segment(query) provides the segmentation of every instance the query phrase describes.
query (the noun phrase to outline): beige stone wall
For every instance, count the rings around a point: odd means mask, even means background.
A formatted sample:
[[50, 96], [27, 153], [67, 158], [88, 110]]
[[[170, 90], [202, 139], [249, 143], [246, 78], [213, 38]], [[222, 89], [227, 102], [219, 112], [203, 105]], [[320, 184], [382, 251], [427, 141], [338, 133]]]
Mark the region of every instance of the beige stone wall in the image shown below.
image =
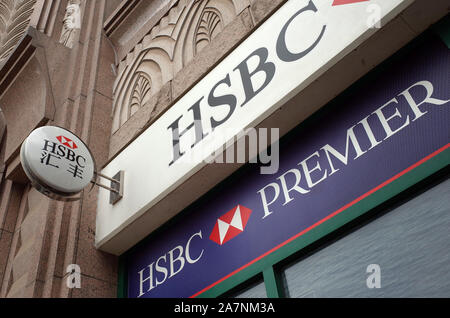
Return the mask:
[[[49, 200], [31, 187], [20, 165], [19, 151], [21, 143], [32, 130], [43, 125], [58, 125], [70, 129], [88, 144], [100, 168], [155, 120], [246, 37], [285, 0], [95, 0], [0, 0], [3, 10], [0, 10], [0, 169], [0, 297], [115, 297], [117, 292], [117, 257], [98, 251], [94, 247], [97, 189], [85, 189], [80, 201], [67, 203]], [[80, 5], [81, 27], [72, 48], [59, 44], [67, 5], [75, 2]], [[66, 288], [67, 268], [68, 264], [79, 264], [82, 273], [81, 289]]]

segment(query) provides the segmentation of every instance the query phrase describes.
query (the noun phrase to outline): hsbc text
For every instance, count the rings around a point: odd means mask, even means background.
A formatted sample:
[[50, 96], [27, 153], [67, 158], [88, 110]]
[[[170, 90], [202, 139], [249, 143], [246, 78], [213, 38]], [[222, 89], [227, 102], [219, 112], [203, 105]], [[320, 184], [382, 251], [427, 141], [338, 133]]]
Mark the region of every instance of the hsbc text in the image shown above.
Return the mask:
[[[247, 56], [231, 71], [225, 74], [223, 78], [216, 82], [204, 96], [198, 96], [185, 114], [180, 116], [166, 128], [171, 132], [172, 141], [172, 161], [167, 164], [172, 165], [185, 155], [192, 149], [198, 149], [197, 145], [203, 142], [208, 135], [215, 141], [218, 130], [225, 128], [224, 124], [230, 125], [230, 119], [235, 120], [239, 114], [239, 109], [250, 106], [249, 102], [273, 83], [273, 79], [281, 63], [291, 63], [302, 59], [315, 49], [322, 39], [326, 30], [326, 25], [319, 25], [316, 30], [305, 30], [305, 32], [317, 32], [317, 36], [311, 45], [300, 52], [291, 52], [287, 37], [287, 32], [293, 21], [297, 19], [301, 19], [308, 14], [317, 14], [318, 10], [314, 2], [310, 0], [307, 5], [296, 12], [289, 18], [274, 39], [274, 43], [276, 48], [274, 52], [270, 52], [267, 46], [257, 48]], [[266, 170], [261, 170], [261, 174], [271, 174], [276, 173], [278, 167], [277, 162]], [[231, 92], [226, 94], [222, 92], [224, 88]], [[238, 74], [236, 77], [231, 75]]]
[[443, 97], [443, 92], [436, 92], [433, 84], [429, 81], [425, 80], [415, 83], [355, 124], [348, 128], [346, 132], [335, 132], [342, 135], [342, 143], [338, 144], [317, 145], [319, 149], [304, 159], [300, 159], [297, 166], [283, 172], [275, 181], [268, 184], [257, 192], [260, 196], [264, 214], [263, 219], [274, 213], [273, 206], [281, 196], [283, 206], [294, 200], [296, 195], [307, 195], [316, 186], [347, 166], [404, 129], [414, 129], [414, 122], [427, 114], [427, 107], [438, 107], [449, 103], [448, 96]]
[[167, 279], [169, 279], [181, 272], [186, 264], [193, 264], [197, 262], [202, 258], [204, 250], [198, 251], [197, 250], [195, 256], [191, 250], [192, 241], [202, 239], [202, 231], [195, 233], [188, 239], [186, 243], [182, 245], [178, 245], [138, 272], [139, 278], [139, 297], [141, 297], [155, 288], [165, 283]]

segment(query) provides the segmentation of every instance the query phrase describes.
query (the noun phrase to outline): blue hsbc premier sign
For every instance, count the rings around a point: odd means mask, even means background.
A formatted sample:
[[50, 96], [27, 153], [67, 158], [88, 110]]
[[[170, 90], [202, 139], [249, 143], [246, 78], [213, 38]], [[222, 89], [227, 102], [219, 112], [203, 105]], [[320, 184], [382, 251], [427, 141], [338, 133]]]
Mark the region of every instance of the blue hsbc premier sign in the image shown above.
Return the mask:
[[213, 198], [209, 196], [193, 206], [183, 218], [166, 229], [132, 249], [127, 255], [128, 297], [190, 297], [199, 295], [213, 286], [301, 236], [319, 224], [327, 222], [354, 204], [437, 155], [448, 152], [450, 135], [450, 57], [448, 48], [437, 39], [429, 39], [400, 61], [370, 82], [366, 82], [330, 112], [323, 115], [319, 122], [309, 129], [290, 136], [280, 145], [280, 169], [276, 175], [261, 175], [258, 165], [252, 165], [245, 168], [238, 178], [229, 182]]

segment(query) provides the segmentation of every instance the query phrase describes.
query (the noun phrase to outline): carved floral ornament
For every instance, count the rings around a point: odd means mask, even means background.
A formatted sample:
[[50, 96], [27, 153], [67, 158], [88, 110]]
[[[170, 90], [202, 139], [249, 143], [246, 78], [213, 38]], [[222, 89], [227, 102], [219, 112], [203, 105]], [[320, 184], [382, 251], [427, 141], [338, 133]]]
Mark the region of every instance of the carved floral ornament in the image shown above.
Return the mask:
[[173, 6], [169, 11], [134, 48], [120, 64], [117, 78], [114, 87], [113, 125], [112, 132], [117, 131], [139, 108], [143, 107], [151, 100], [151, 96], [156, 93], [193, 59], [193, 57], [207, 45], [236, 17], [247, 0], [181, 0], [173, 2]]
[[0, 3], [0, 64], [4, 62], [12, 53], [26, 32], [29, 25], [31, 16], [33, 12], [36, 0], [1, 0]]

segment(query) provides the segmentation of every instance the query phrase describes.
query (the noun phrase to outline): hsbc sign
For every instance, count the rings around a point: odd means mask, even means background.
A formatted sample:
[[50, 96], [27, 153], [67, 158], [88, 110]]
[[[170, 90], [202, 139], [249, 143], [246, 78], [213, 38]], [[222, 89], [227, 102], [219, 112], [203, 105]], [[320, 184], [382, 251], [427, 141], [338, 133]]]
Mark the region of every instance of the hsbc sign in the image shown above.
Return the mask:
[[44, 126], [33, 131], [24, 141], [21, 148], [21, 162], [24, 170], [34, 187], [42, 193], [52, 198], [62, 200], [71, 200], [77, 194], [90, 184], [95, 172], [95, 164], [94, 159], [86, 145], [75, 135], [64, 128], [52, 126]]
[[[411, 176], [402, 178], [420, 167], [434, 161], [432, 174], [450, 163], [450, 88], [447, 81], [450, 64], [447, 46], [438, 39], [429, 38], [375, 77], [358, 85], [358, 89], [333, 104], [305, 130], [294, 132], [280, 142], [280, 169], [276, 175], [261, 175], [258, 166], [249, 165], [197, 202], [167, 228], [136, 246], [125, 255], [129, 297], [185, 297], [198, 296], [235, 274], [249, 267], [318, 227], [334, 220], [337, 215], [346, 215], [352, 207], [398, 180], [412, 180]], [[426, 178], [426, 174], [420, 171], [420, 178]]]
[[[180, 273], [186, 265], [198, 263], [204, 254], [204, 249], [196, 248], [196, 256], [193, 257], [191, 246], [193, 241], [195, 242], [203, 239], [203, 232], [200, 230], [189, 237], [185, 244], [176, 246], [166, 253], [158, 257], [156, 261], [151, 263], [138, 272], [139, 278], [139, 291], [138, 298], [143, 296], [157, 287], [163, 284], [169, 279]], [[227, 213], [218, 218], [209, 239], [219, 245], [224, 244], [238, 235], [243, 232], [251, 214], [251, 210], [241, 205], [237, 205]]]
[[[195, 248], [195, 257], [193, 257], [193, 252], [191, 246], [194, 242], [198, 245], [203, 238], [203, 232], [200, 230], [189, 237], [185, 244], [176, 246], [164, 254], [160, 256], [153, 262], [142, 269], [138, 272], [139, 278], [139, 292], [138, 297], [142, 297], [160, 285], [164, 284], [168, 280], [181, 272], [186, 265], [192, 265], [200, 261], [205, 251], [205, 249]], [[251, 210], [241, 205], [237, 205], [227, 213], [218, 218], [209, 239], [221, 246], [238, 235], [243, 232], [251, 214]]]
[[[377, 17], [387, 22], [413, 2], [412, 0], [328, 1], [304, 0], [289, 0], [198, 83], [111, 161], [100, 173], [113, 176], [119, 170], [126, 171], [126, 188], [121, 201], [114, 205], [109, 205], [109, 192], [101, 189], [99, 193], [97, 215], [96, 246], [105, 251], [116, 254], [120, 254], [144, 237], [143, 233], [153, 208], [181, 185], [206, 166], [208, 157], [223, 147], [222, 136], [237, 136], [245, 129], [255, 127], [283, 105], [287, 101], [313, 82], [346, 55], [355, 49], [377, 31], [368, 24], [367, 4], [375, 5], [379, 8]], [[195, 158], [195, 160], [182, 160], [186, 158]]]

